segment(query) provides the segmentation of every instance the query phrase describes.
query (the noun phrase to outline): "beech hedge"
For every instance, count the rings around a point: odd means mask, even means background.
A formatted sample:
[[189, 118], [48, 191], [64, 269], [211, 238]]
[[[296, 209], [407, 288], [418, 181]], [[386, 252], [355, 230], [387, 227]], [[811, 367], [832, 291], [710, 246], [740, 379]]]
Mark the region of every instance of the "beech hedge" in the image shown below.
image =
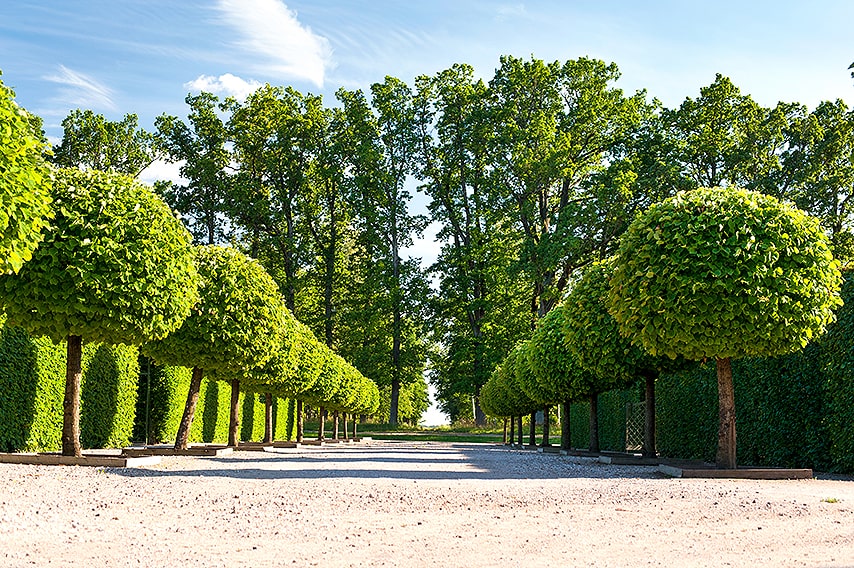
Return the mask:
[[[60, 449], [63, 416], [62, 407], [65, 382], [66, 348], [64, 342], [56, 343], [45, 337], [34, 337], [22, 328], [7, 325], [0, 320], [0, 451], [56, 451]], [[134, 420], [138, 377], [137, 351], [135, 347], [120, 345], [115, 346], [88, 344], [83, 348], [81, 395], [81, 442], [84, 447], [121, 447], [131, 441]]]

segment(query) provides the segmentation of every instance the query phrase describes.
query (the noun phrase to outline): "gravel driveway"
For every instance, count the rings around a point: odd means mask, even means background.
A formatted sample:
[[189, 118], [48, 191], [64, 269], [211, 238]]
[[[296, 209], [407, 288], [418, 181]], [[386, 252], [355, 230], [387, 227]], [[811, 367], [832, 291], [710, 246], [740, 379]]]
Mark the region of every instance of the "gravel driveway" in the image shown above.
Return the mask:
[[564, 566], [752, 566], [854, 567], [854, 482], [845, 480], [757, 481], [667, 479], [652, 468], [602, 465], [591, 459], [513, 450], [492, 444], [375, 441], [358, 444], [282, 450], [275, 453], [239, 452], [220, 458], [167, 457], [161, 465], [143, 469], [111, 469], [0, 464], [0, 566], [255, 566], [385, 566], [389, 567]]

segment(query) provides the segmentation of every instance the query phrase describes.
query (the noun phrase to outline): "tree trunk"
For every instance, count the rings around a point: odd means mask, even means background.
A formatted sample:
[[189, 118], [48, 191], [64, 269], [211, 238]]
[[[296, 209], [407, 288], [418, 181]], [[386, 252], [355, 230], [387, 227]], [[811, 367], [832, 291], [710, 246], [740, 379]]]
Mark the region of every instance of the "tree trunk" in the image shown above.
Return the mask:
[[475, 425], [481, 427], [486, 426], [486, 415], [482, 409], [480, 405], [479, 398], [479, 394], [474, 397], [474, 413]]
[[274, 435], [273, 430], [273, 398], [271, 393], [265, 393], [265, 420], [264, 443], [269, 444], [273, 442]]
[[736, 448], [736, 421], [734, 391], [730, 358], [716, 360], [717, 377], [719, 400], [719, 425], [718, 446], [716, 464], [719, 469], [737, 469]]
[[346, 412], [342, 414], [343, 427], [343, 431], [344, 439], [347, 440], [348, 438], [347, 415], [348, 416]]
[[79, 437], [80, 433], [80, 394], [82, 371], [82, 337], [72, 335], [67, 338], [67, 352], [65, 389], [63, 405], [62, 456], [80, 457], [82, 454]]
[[389, 425], [394, 426], [398, 426], [398, 409], [400, 390], [400, 382], [398, 378], [393, 378], [391, 384], [391, 394], [389, 418]]
[[240, 421], [239, 394], [240, 382], [237, 378], [231, 381], [231, 397], [228, 442], [228, 446], [235, 448], [238, 448], [238, 437]]
[[517, 434], [518, 438], [518, 444], [521, 448], [523, 445], [523, 439], [524, 435], [523, 430], [523, 418], [520, 414], [517, 418], [518, 426], [518, 430]]
[[357, 428], [359, 421], [355, 419], [355, 415], [354, 417], [353, 424], [353, 439], [357, 441], [358, 437]]
[[543, 410], [544, 419], [542, 440], [541, 447], [547, 447], [551, 446], [550, 441], [550, 411], [551, 407], [547, 405]]
[[590, 406], [589, 429], [590, 431], [589, 452], [599, 452], [600, 450], [599, 446], [598, 423], [598, 394], [594, 394], [590, 396]]
[[508, 421], [506, 417], [503, 420], [503, 434], [502, 443], [503, 445], [507, 445], [508, 437]]
[[530, 416], [529, 433], [529, 446], [536, 446], [536, 412], [532, 412]]
[[303, 441], [304, 431], [303, 404], [302, 400], [297, 399], [296, 404], [296, 420], [297, 424], [296, 443], [302, 443]]
[[571, 403], [567, 401], [562, 402], [561, 423], [561, 450], [569, 451], [571, 448], [571, 438], [570, 415]]
[[509, 420], [510, 422], [510, 427], [509, 442], [511, 446], [515, 443], [515, 432], [516, 420], [515, 416], [511, 416]]
[[652, 458], [656, 457], [657, 453], [656, 444], [656, 421], [655, 412], [656, 408], [655, 395], [655, 391], [656, 373], [648, 373], [645, 379], [645, 423], [643, 448], [642, 453], [643, 457]]
[[192, 375], [187, 398], [183, 415], [176, 436], [174, 448], [177, 450], [186, 450], [187, 448], [189, 435], [193, 420], [196, 407], [198, 401], [202, 378], [203, 378], [203, 370], [195, 366], [192, 371]]
[[338, 440], [339, 438], [339, 411], [333, 411], [333, 439]]
[[317, 440], [323, 441], [325, 437], [325, 409], [321, 406], [319, 409], [318, 416], [319, 420], [318, 435]]

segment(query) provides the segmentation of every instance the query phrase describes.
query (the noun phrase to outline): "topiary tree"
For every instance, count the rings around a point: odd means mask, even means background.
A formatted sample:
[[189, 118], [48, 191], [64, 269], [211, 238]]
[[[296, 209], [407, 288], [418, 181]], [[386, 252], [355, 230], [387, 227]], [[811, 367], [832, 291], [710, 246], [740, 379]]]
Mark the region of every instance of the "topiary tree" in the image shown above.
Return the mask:
[[43, 158], [45, 144], [37, 126], [38, 120], [14, 103], [14, 92], [0, 81], [0, 170], [0, 274], [19, 271], [24, 262], [31, 259], [33, 251], [44, 236], [42, 232], [51, 216], [50, 201], [50, 171]]
[[143, 345], [141, 351], [161, 365], [177, 365], [193, 367], [193, 372], [183, 416], [175, 440], [175, 450], [186, 449], [204, 372], [210, 371], [215, 378], [239, 377], [248, 369], [262, 365], [273, 355], [281, 342], [284, 331], [285, 309], [276, 284], [259, 263], [230, 248], [214, 246], [194, 247], [195, 260], [200, 279], [199, 288], [201, 298], [179, 329], [164, 338]]
[[622, 333], [653, 355], [680, 356], [693, 360], [712, 358], [716, 360], [719, 404], [718, 468], [736, 468], [735, 412], [731, 359], [749, 356], [773, 356], [798, 350], [823, 331], [833, 317], [833, 309], [840, 305], [839, 292], [841, 278], [838, 263], [832, 258], [827, 239], [817, 221], [801, 211], [769, 196], [735, 188], [704, 188], [682, 193], [655, 205], [635, 219], [622, 238], [609, 296], [609, 309], [617, 320]]
[[675, 360], [661, 356], [652, 356], [620, 334], [616, 319], [608, 312], [607, 301], [610, 289], [610, 280], [614, 265], [614, 258], [592, 264], [586, 268], [565, 301], [565, 314], [563, 332], [567, 345], [582, 368], [594, 375], [601, 389], [619, 388], [643, 378], [645, 389], [645, 423], [643, 453], [646, 457], [656, 456], [655, 439], [655, 381], [661, 372], [676, 370], [681, 363], [681, 358]]
[[56, 342], [67, 338], [67, 362], [63, 420], [62, 453], [67, 456], [80, 456], [79, 411], [82, 343], [137, 344], [164, 336], [179, 326], [198, 298], [196, 273], [189, 244], [190, 236], [166, 205], [146, 187], [126, 176], [95, 171], [57, 170], [52, 193], [56, 216], [41, 245], [17, 275], [0, 276], [0, 296], [10, 324], [18, 325], [37, 335], [47, 335]]
[[546, 398], [562, 405], [561, 419], [562, 423], [561, 448], [567, 450], [571, 448], [570, 429], [570, 403], [581, 396], [579, 385], [584, 384], [588, 374], [582, 370], [573, 354], [567, 346], [563, 330], [568, 313], [565, 304], [558, 304], [540, 321], [537, 329], [532, 336], [527, 354], [529, 364], [542, 392], [549, 393]]

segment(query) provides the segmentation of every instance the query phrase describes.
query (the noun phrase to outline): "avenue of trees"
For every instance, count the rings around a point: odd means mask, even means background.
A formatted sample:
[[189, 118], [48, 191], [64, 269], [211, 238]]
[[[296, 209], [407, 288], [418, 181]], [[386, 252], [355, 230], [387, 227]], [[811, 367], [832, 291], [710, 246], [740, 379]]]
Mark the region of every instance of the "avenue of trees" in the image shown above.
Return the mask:
[[[585, 398], [594, 407], [597, 393], [642, 379], [647, 385], [647, 402], [653, 406], [655, 376], [663, 369], [697, 357], [698, 351], [656, 346], [638, 332], [645, 323], [621, 321], [632, 308], [614, 293], [606, 300], [603, 293], [620, 265], [627, 228], [656, 204], [700, 188], [743, 188], [751, 203], [767, 198], [792, 204], [818, 221], [800, 237], [789, 231], [775, 235], [775, 246], [828, 265], [814, 274], [828, 290], [796, 337], [776, 337], [769, 322], [763, 331], [780, 342], [762, 354], [791, 350], [822, 331], [834, 306], [834, 257], [845, 264], [854, 254], [851, 195], [854, 188], [854, 112], [840, 100], [823, 102], [813, 109], [791, 101], [764, 108], [722, 75], [672, 109], [643, 92], [623, 93], [616, 65], [586, 57], [559, 63], [504, 56], [489, 79], [478, 79], [471, 67], [462, 63], [407, 84], [391, 76], [366, 91], [340, 89], [332, 102], [291, 88], [266, 85], [241, 101], [204, 93], [186, 96], [187, 117], [160, 115], [151, 134], [139, 128], [134, 114], [113, 123], [87, 110], [73, 111], [63, 123], [65, 135], [48, 159], [59, 166], [112, 171], [132, 176], [158, 157], [179, 164], [183, 183], [160, 182], [155, 188], [179, 216], [199, 245], [228, 245], [258, 261], [280, 289], [285, 308], [328, 348], [377, 382], [390, 423], [416, 419], [425, 408], [424, 374], [435, 387], [441, 408], [453, 418], [484, 422], [486, 413], [510, 417], [496, 393], [508, 389], [516, 399], [512, 416]], [[437, 232], [436, 261], [427, 268], [406, 252], [429, 226]], [[805, 275], [775, 279], [767, 294], [803, 309], [785, 286], [808, 286]], [[705, 356], [722, 361], [746, 354], [705, 351]], [[631, 355], [625, 360], [597, 351], [596, 344]], [[799, 243], [819, 241], [826, 237], [825, 253]], [[678, 245], [704, 249], [710, 240]], [[481, 403], [481, 390], [487, 387], [489, 402]], [[644, 451], [654, 452], [654, 434]], [[671, 240], [653, 243], [669, 250]], [[755, 227], [754, 240], [766, 236]], [[641, 233], [630, 241], [642, 245]]]

